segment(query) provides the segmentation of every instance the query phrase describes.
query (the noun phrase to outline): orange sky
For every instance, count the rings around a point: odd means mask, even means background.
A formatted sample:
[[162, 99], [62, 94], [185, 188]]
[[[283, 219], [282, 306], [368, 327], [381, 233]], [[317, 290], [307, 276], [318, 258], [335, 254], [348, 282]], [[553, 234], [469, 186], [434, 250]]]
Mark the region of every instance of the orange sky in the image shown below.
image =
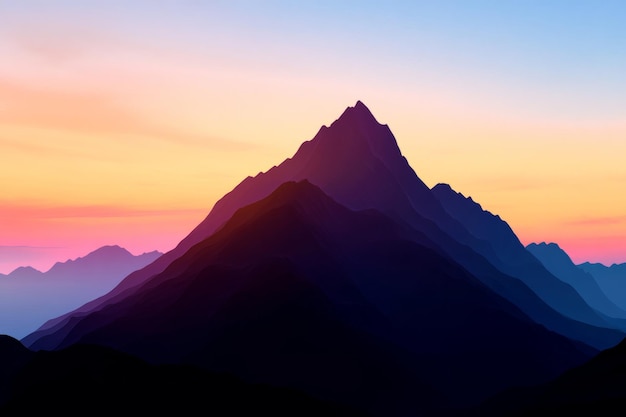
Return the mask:
[[[205, 5], [139, 2], [125, 10], [120, 2], [93, 2], [91, 8], [62, 0], [54, 10], [41, 1], [0, 4], [0, 245], [0, 274], [24, 264], [46, 270], [54, 261], [77, 257], [106, 244], [119, 244], [134, 253], [170, 249], [206, 215], [216, 200], [247, 176], [269, 169], [294, 153], [301, 142], [311, 139], [322, 124], [328, 125], [357, 100], [363, 100], [380, 122], [389, 125], [411, 165], [429, 187], [443, 181], [508, 222], [524, 243], [543, 241], [557, 242], [577, 261], [626, 262], [626, 198], [624, 194], [626, 142], [625, 86], [608, 40], [611, 21], [589, 28], [598, 43], [580, 42], [578, 20], [584, 14], [560, 16], [573, 25], [558, 28], [571, 36], [552, 37], [549, 10], [531, 26], [522, 25], [525, 15], [491, 10], [492, 20], [481, 22], [478, 11], [471, 11], [476, 24], [423, 4], [383, 9], [370, 5], [356, 11], [324, 2], [301, 11], [274, 3], [268, 11], [249, 3], [243, 14], [241, 3]], [[586, 58], [584, 68], [573, 65]], [[605, 47], [605, 56], [594, 53]]]

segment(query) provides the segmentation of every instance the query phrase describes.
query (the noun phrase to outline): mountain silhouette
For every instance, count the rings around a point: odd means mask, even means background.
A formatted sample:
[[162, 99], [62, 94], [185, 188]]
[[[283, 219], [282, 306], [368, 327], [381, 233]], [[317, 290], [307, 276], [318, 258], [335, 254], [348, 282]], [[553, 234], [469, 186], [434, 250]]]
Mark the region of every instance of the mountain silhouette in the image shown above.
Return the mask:
[[[508, 226], [496, 222], [481, 235], [469, 217], [463, 216], [467, 201], [448, 200], [442, 187], [432, 191], [420, 180], [401, 153], [388, 126], [378, 123], [366, 106], [358, 101], [329, 126], [323, 126], [312, 140], [303, 143], [293, 157], [263, 173], [247, 178], [217, 202], [203, 221], [171, 251], [129, 275], [110, 292], [49, 322], [21, 340], [33, 351], [67, 349], [76, 344], [101, 344], [152, 363], [189, 364], [214, 372], [232, 373], [248, 382], [291, 387], [325, 401], [338, 402], [382, 416], [408, 415], [475, 403], [509, 387], [531, 385], [549, 380], [623, 339], [625, 333], [615, 329], [568, 285], [556, 278], [521, 245]], [[547, 281], [532, 290], [534, 272]], [[550, 296], [561, 291], [562, 301]]]
[[[89, 305], [86, 310], [95, 308], [99, 304], [105, 305], [117, 295], [158, 273], [192, 246], [209, 236], [231, 217], [237, 209], [267, 196], [284, 182], [306, 179], [319, 186], [334, 199], [352, 209], [376, 208], [384, 212], [416, 222], [445, 217], [445, 224], [455, 224], [454, 220], [445, 213], [426, 185], [417, 176], [399, 150], [395, 138], [388, 127], [377, 122], [369, 110], [360, 100], [354, 107], [348, 107], [330, 127], [322, 126], [313, 139], [302, 143], [296, 154], [279, 165], [254, 177], [248, 177], [216, 203], [206, 218], [195, 228], [172, 250], [142, 270], [132, 274], [105, 298]], [[459, 224], [456, 230], [463, 231]], [[436, 227], [434, 223], [425, 227]]]
[[[329, 126], [323, 126], [311, 140], [304, 142], [293, 156], [267, 171], [245, 179], [217, 202], [204, 220], [172, 250], [145, 267], [132, 273], [110, 292], [43, 326], [37, 334], [25, 340], [26, 344], [41, 334], [58, 332], [74, 316], [96, 311], [125, 297], [126, 292], [159, 273], [193, 246], [214, 233], [240, 208], [267, 196], [282, 183], [306, 179], [319, 187], [334, 200], [351, 209], [375, 209], [422, 232], [418, 242], [438, 251], [444, 251], [494, 291], [511, 301], [538, 322], [555, 331], [599, 349], [613, 346], [623, 338], [624, 334], [589, 307], [575, 290], [552, 275], [524, 249], [510, 229], [478, 237], [468, 231], [476, 229], [467, 219], [458, 215], [459, 210], [454, 210], [438, 189], [430, 190], [416, 174], [402, 154], [389, 127], [378, 122], [364, 104], [358, 100], [354, 107], [349, 107]], [[499, 244], [502, 236], [509, 244]], [[509, 252], [507, 256], [502, 256], [503, 249]]]
[[104, 246], [93, 251], [82, 257], [54, 264], [48, 271], [42, 272], [30, 267], [21, 267], [6, 275], [0, 275], [0, 333], [7, 334], [19, 339], [32, 332], [49, 320], [79, 307], [85, 303], [111, 290], [128, 274], [149, 264], [162, 254], [156, 251], [135, 256], [119, 246]]
[[618, 264], [614, 264], [610, 266], [606, 266], [600, 263], [594, 263], [587, 262], [576, 265], [582, 270], [592, 275], [602, 290], [612, 302], [622, 309], [626, 310], [626, 263]]
[[[596, 326], [620, 329], [626, 328], [625, 324], [609, 318], [590, 307], [587, 301], [577, 291], [570, 281], [560, 279], [525, 248], [508, 224], [498, 216], [484, 209], [470, 197], [466, 197], [446, 184], [439, 184], [433, 187], [433, 192], [449, 214], [461, 222], [471, 234], [489, 243], [497, 256], [488, 258], [498, 269], [524, 283], [549, 306], [563, 315], [575, 320]], [[519, 305], [533, 317], [558, 331], [559, 327], [553, 327], [542, 317], [543, 313], [536, 311], [534, 300], [521, 300]], [[520, 290], [515, 290], [501, 293], [510, 299], [520, 295]], [[615, 339], [603, 347], [612, 346], [620, 340]]]
[[14, 270], [8, 274], [0, 274], [0, 280], [9, 279], [22, 280], [31, 279], [35, 279], [40, 278], [43, 274], [42, 272], [32, 267], [28, 266], [22, 266], [24, 267], [19, 267]]
[[[541, 242], [539, 243], [530, 243], [526, 248], [538, 259], [545, 265], [547, 269], [560, 279], [574, 287], [590, 306], [610, 318], [617, 318], [622, 319], [626, 318], [626, 311], [620, 308], [612, 302], [602, 290], [592, 275], [575, 265], [567, 253], [560, 248], [556, 243], [551, 243]], [[616, 326], [625, 328], [624, 323], [613, 320]]]
[[218, 232], [196, 245], [167, 268], [117, 302], [82, 318], [74, 328], [65, 327], [66, 333], [43, 336], [30, 345], [34, 351], [56, 343], [55, 349], [68, 347], [76, 343], [105, 345], [156, 363], [190, 363], [212, 371], [232, 373], [248, 381], [297, 388], [325, 401], [342, 402], [378, 415], [403, 415], [452, 404], [459, 405], [486, 397], [506, 387], [546, 381], [590, 357], [585, 347], [534, 323], [515, 306], [493, 292], [447, 256], [417, 243], [419, 232], [375, 210], [353, 211], [336, 202], [307, 180], [282, 184], [271, 196], [240, 209]]

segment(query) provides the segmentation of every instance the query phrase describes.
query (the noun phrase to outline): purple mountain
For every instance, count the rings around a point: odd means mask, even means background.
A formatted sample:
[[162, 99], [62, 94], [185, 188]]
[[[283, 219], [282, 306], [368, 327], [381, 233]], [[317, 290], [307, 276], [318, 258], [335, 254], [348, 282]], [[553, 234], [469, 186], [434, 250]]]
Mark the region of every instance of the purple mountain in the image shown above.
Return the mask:
[[[587, 305], [576, 291], [549, 273], [543, 265], [525, 251], [510, 229], [500, 228], [498, 232], [484, 235], [474, 234], [476, 228], [466, 217], [458, 215], [465, 210], [463, 203], [456, 209], [436, 190], [430, 190], [419, 178], [402, 155], [388, 126], [379, 123], [360, 100], [354, 107], [348, 107], [339, 118], [328, 127], [323, 126], [312, 140], [304, 142], [294, 155], [266, 172], [247, 178], [217, 202], [206, 218], [175, 248], [144, 268], [131, 274], [109, 293], [82, 306], [75, 311], [48, 323], [39, 330], [45, 333], [53, 333], [82, 315], [102, 309], [123, 299], [129, 291], [163, 271], [196, 244], [209, 237], [223, 225], [239, 208], [264, 198], [284, 182], [307, 180], [321, 188], [331, 198], [350, 209], [375, 209], [388, 216], [421, 232], [420, 243], [442, 252], [459, 263], [492, 290], [508, 299], [536, 321], [555, 331], [598, 348], [613, 346], [625, 335]], [[507, 243], [502, 245], [499, 239], [504, 239]], [[508, 255], [501, 249], [507, 247]]]
[[415, 173], [399, 150], [395, 138], [387, 125], [381, 125], [362, 102], [358, 101], [354, 107], [348, 107], [340, 117], [329, 127], [323, 126], [312, 140], [304, 142], [294, 156], [267, 171], [245, 179], [217, 202], [209, 214], [177, 247], [153, 264], [129, 277], [105, 299], [98, 301], [104, 303], [117, 294], [147, 279], [152, 275], [162, 271], [168, 264], [194, 245], [210, 235], [232, 216], [237, 209], [267, 196], [283, 182], [306, 179], [322, 188], [328, 195], [352, 209], [376, 208], [386, 213], [418, 223], [423, 222], [432, 223], [427, 227], [435, 227], [432, 219], [440, 219], [442, 224], [455, 225], [456, 234], [470, 236], [441, 207], [428, 188]]
[[135, 256], [119, 246], [104, 246], [82, 257], [64, 262], [58, 262], [45, 273], [29, 267], [21, 267], [6, 275], [0, 275], [0, 333], [7, 334], [17, 338], [23, 337], [36, 329], [47, 321], [79, 307], [85, 303], [111, 290], [128, 274], [147, 265], [159, 257], [161, 253], [155, 251]]

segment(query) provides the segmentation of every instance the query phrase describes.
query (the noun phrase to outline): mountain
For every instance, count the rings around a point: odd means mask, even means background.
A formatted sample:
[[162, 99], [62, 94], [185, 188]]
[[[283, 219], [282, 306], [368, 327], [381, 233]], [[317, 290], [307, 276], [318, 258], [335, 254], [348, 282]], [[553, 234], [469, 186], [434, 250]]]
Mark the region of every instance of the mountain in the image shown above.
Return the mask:
[[[454, 190], [447, 184], [438, 184], [433, 188], [433, 192], [448, 213], [464, 225], [472, 235], [489, 242], [497, 257], [488, 258], [498, 269], [522, 281], [545, 302], [554, 309], [569, 318], [596, 326], [613, 328], [622, 330], [626, 329], [626, 323], [612, 317], [624, 318], [617, 308], [610, 310], [618, 316], [601, 314], [589, 305], [588, 300], [577, 291], [579, 289], [573, 282], [563, 279], [534, 256], [524, 247], [508, 224], [498, 216], [484, 209], [470, 197], [466, 197], [462, 194]], [[532, 315], [532, 306], [527, 307], [521, 306]], [[538, 315], [533, 315], [536, 319], [543, 322], [542, 318]], [[594, 295], [598, 301], [601, 295], [596, 292]], [[611, 309], [609, 303], [606, 308]], [[610, 344], [603, 347], [613, 346]]]
[[[326, 401], [337, 401], [383, 416], [407, 415], [474, 403], [508, 387], [530, 385], [552, 379], [568, 368], [582, 363], [600, 349], [618, 344], [625, 336], [586, 304], [576, 291], [549, 273], [542, 264], [522, 247], [512, 259], [501, 259], [499, 244], [490, 241], [494, 235], [475, 237], [467, 220], [444, 206], [441, 199], [418, 178], [401, 153], [388, 126], [379, 124], [363, 103], [357, 102], [328, 127], [322, 127], [312, 140], [303, 143], [293, 157], [263, 173], [247, 178], [217, 202], [207, 216], [177, 247], [140, 270], [131, 273], [110, 292], [48, 323], [21, 340], [32, 350], [58, 350], [85, 343], [104, 345], [153, 363], [189, 364], [212, 371], [233, 373], [245, 381], [292, 387]], [[561, 290], [563, 301], [552, 306], [525, 283], [534, 272], [548, 280], [542, 294]], [[523, 276], [511, 266], [520, 252], [532, 263]]]
[[36, 279], [40, 278], [43, 274], [42, 272], [33, 268], [29, 266], [24, 267], [19, 267], [14, 270], [9, 274], [0, 274], [0, 280], [8, 279], [21, 280]]
[[[375, 209], [392, 218], [422, 232], [427, 239], [419, 242], [437, 251], [443, 251], [494, 291], [511, 301], [538, 322], [555, 331], [599, 349], [614, 346], [625, 334], [588, 306], [575, 290], [549, 273], [542, 264], [528, 253], [510, 230], [499, 234], [511, 242], [502, 246], [493, 232], [481, 239], [468, 231], [475, 228], [464, 218], [450, 213], [458, 214], [459, 210], [452, 210], [437, 190], [430, 190], [416, 174], [402, 154], [389, 127], [379, 123], [364, 104], [358, 101], [354, 107], [349, 107], [329, 127], [323, 126], [312, 140], [304, 142], [293, 156], [267, 171], [245, 179], [217, 202], [204, 220], [175, 248], [144, 268], [132, 273], [110, 292], [43, 326], [36, 335], [29, 338], [27, 342], [44, 333], [65, 332], [60, 329], [74, 317], [96, 311], [124, 298], [126, 293], [161, 272], [194, 245], [213, 234], [240, 208], [267, 196], [282, 183], [306, 179], [319, 187], [334, 200], [351, 209]], [[510, 248], [510, 256], [501, 259], [503, 247]]]
[[448, 214], [462, 223], [473, 236], [487, 242], [501, 264], [518, 263], [525, 261], [524, 257], [520, 260], [520, 253], [523, 246], [509, 225], [497, 215], [495, 215], [484, 209], [470, 197], [466, 197], [453, 189], [449, 184], [439, 183], [432, 188], [433, 193]]
[[19, 339], [35, 330], [48, 320], [68, 312], [109, 291], [131, 272], [141, 268], [153, 261], [162, 254], [156, 251], [135, 256], [119, 246], [105, 246], [91, 252], [85, 256], [64, 262], [58, 262], [45, 273], [29, 267], [21, 267], [6, 275], [0, 275], [0, 332]]
[[159, 257], [162, 253], [155, 251], [149, 252], [135, 256], [131, 254], [128, 250], [116, 245], [111, 245], [99, 248], [82, 257], [64, 262], [58, 262], [46, 272], [47, 277], [69, 281], [74, 280], [83, 280], [86, 275], [93, 277], [94, 279], [116, 281], [111, 275], [119, 275], [125, 273], [127, 275], [135, 269], [143, 266]]
[[577, 265], [577, 266], [584, 271], [592, 275], [602, 290], [612, 302], [616, 304], [620, 308], [626, 310], [626, 263], [619, 264], [615, 264], [608, 266], [598, 263], [592, 263], [587, 262]]
[[0, 336], [0, 363], [2, 367], [0, 374], [0, 414], [4, 416], [15, 416], [45, 414], [85, 415], [95, 406], [99, 414], [119, 414], [122, 409], [125, 413], [181, 415], [215, 415], [229, 417], [258, 414], [286, 417], [295, 415], [313, 417], [322, 415], [336, 417], [368, 417], [365, 413], [335, 404], [321, 401], [294, 390], [258, 384], [250, 384], [228, 375], [213, 373], [186, 366], [154, 365], [132, 356], [104, 347], [92, 345], [76, 345], [56, 352], [35, 352], [28, 349], [15, 339], [7, 336]]
[[[622, 319], [626, 319], [626, 311], [620, 308], [607, 297], [591, 274], [576, 266], [567, 253], [560, 248], [556, 243], [532, 243], [526, 246], [527, 250], [543, 263], [546, 268], [558, 278], [574, 287], [577, 291], [590, 306], [608, 317]], [[624, 325], [614, 321], [616, 324], [626, 328]]]
[[30, 345], [34, 351], [54, 343], [57, 350], [77, 343], [105, 345], [153, 362], [193, 364], [212, 371], [232, 373], [247, 381], [293, 387], [321, 399], [363, 408], [374, 415], [405, 415], [443, 406], [466, 404], [510, 386], [525, 385], [548, 380], [589, 358], [587, 348], [534, 323], [510, 302], [497, 295], [450, 258], [418, 243], [421, 233], [375, 210], [354, 211], [340, 205], [307, 180], [285, 183], [266, 198], [241, 209], [213, 235], [191, 248], [187, 253], [118, 302], [82, 318], [60, 338], [58, 333], [42, 337]]
[[89, 310], [100, 304], [105, 304], [117, 295], [160, 272], [170, 263], [194, 245], [210, 235], [232, 216], [237, 209], [267, 196], [281, 184], [287, 181], [297, 181], [306, 179], [319, 186], [334, 199], [353, 209], [376, 208], [395, 217], [400, 216], [424, 227], [437, 227], [430, 219], [444, 219], [441, 223], [456, 225], [456, 232], [467, 237], [467, 232], [443, 211], [429, 189], [417, 176], [399, 150], [395, 139], [388, 126], [379, 124], [368, 109], [360, 100], [354, 107], [348, 107], [330, 127], [323, 126], [312, 140], [304, 142], [292, 158], [287, 158], [283, 163], [253, 177], [248, 177], [218, 201], [204, 220], [172, 250], [144, 269], [130, 276], [106, 298], [90, 305]]
[[[329, 127], [323, 126], [312, 140], [303, 143], [293, 157], [263, 173], [247, 178], [217, 202], [207, 217], [183, 241], [190, 245], [208, 236], [229, 218], [236, 209], [266, 196], [283, 182], [307, 179], [341, 204], [352, 209], [376, 209], [423, 232], [430, 238], [430, 245], [444, 250], [495, 291], [513, 301], [536, 320], [554, 330], [599, 348], [611, 347], [624, 337], [624, 333], [604, 330], [616, 328], [586, 304], [576, 291], [553, 276], [534, 257], [530, 256], [511, 231], [500, 234], [516, 244], [502, 245], [493, 234], [478, 238], [464, 221], [449, 212], [436, 192], [431, 191], [416, 174], [402, 154], [389, 127], [378, 122], [369, 110], [360, 100], [353, 107], [349, 107]], [[512, 249], [512, 255], [501, 261], [495, 251], [503, 247]], [[563, 320], [561, 315], [574, 320]]]

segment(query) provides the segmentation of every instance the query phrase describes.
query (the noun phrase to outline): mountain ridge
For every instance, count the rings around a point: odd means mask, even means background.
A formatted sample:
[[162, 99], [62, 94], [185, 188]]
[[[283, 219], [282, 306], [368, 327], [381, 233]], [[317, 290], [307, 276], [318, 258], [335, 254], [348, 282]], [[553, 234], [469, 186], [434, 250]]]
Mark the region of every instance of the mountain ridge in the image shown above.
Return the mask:
[[550, 270], [556, 277], [569, 284], [585, 299], [590, 306], [604, 315], [619, 328], [626, 329], [626, 310], [619, 307], [613, 302], [609, 298], [605, 292], [601, 289], [593, 275], [576, 266], [566, 252], [557, 244], [553, 243], [539, 242], [541, 243], [529, 243], [526, 248]]
[[109, 291], [127, 275], [153, 261], [160, 256], [160, 252], [154, 251], [138, 255], [134, 255], [117, 245], [108, 245], [96, 249], [83, 256], [63, 262], [57, 262], [50, 268], [44, 272], [28, 267], [19, 267], [7, 275], [0, 275], [0, 331], [20, 339], [56, 317], [74, 309], [94, 298]]

